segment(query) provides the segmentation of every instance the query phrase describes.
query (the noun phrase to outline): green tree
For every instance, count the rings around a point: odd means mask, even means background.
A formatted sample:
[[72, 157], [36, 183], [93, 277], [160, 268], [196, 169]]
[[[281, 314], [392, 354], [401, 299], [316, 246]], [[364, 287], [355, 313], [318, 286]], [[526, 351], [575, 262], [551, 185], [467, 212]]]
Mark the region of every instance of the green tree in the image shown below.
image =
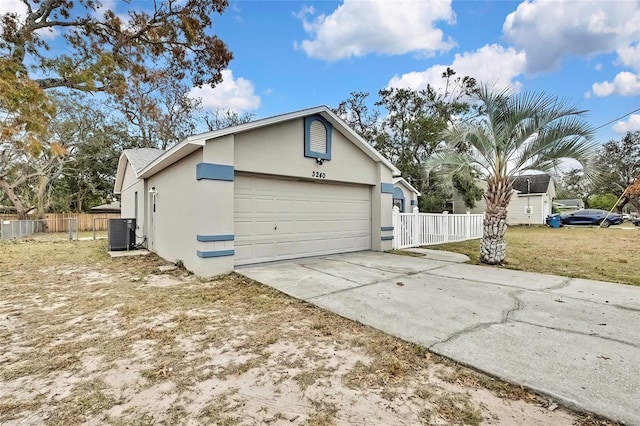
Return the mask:
[[[460, 123], [446, 131], [444, 135], [450, 146], [448, 150], [435, 153], [426, 166], [431, 170], [438, 168], [443, 172], [453, 173], [468, 167], [474, 167], [487, 181], [487, 189], [484, 195], [486, 205], [480, 254], [480, 261], [490, 264], [500, 264], [504, 262], [506, 251], [507, 210], [512, 194], [512, 185], [516, 176], [528, 171], [551, 172], [564, 159], [570, 158], [584, 163], [593, 155], [595, 144], [591, 137], [593, 132], [581, 119], [585, 111], [580, 110], [555, 97], [544, 94], [528, 93], [514, 94], [508, 89], [500, 91], [482, 84], [476, 92], [477, 101], [481, 104], [483, 114], [475, 120]], [[467, 146], [467, 150], [458, 150], [458, 146]]]
[[137, 142], [135, 146], [157, 148], [165, 150], [175, 145], [188, 136], [196, 132], [197, 125], [196, 120], [197, 114], [200, 110], [200, 100], [191, 99], [188, 95], [189, 87], [180, 81], [169, 78], [164, 72], [159, 72], [152, 80], [145, 81], [135, 80], [131, 82], [128, 90], [121, 96], [114, 97], [112, 102], [113, 108], [121, 112], [129, 123], [130, 134]]
[[[221, 81], [221, 73], [232, 57], [225, 44], [216, 36], [209, 33], [214, 14], [223, 12], [227, 5], [227, 0], [209, 0], [161, 1], [138, 3], [121, 2], [118, 7], [126, 8], [126, 17], [109, 9], [99, 0], [22, 0], [27, 9], [24, 17], [12, 12], [1, 15], [0, 54], [20, 66], [15, 71], [16, 75], [27, 76], [43, 89], [67, 88], [90, 92], [103, 91], [114, 94], [123, 94], [131, 81], [148, 81], [158, 77], [157, 73], [160, 69], [166, 76], [181, 81], [187, 76], [196, 87], [206, 83], [215, 85]], [[43, 35], [52, 31], [65, 41], [65, 48], [58, 48], [54, 54]]]
[[588, 197], [592, 187], [591, 182], [587, 181], [585, 174], [583, 169], [575, 168], [560, 174], [559, 178], [556, 179], [557, 185], [557, 198], [562, 199], [584, 199]]
[[42, 187], [41, 182], [33, 182], [40, 175], [47, 176], [55, 169], [66, 151], [60, 143], [49, 138], [48, 122], [56, 115], [56, 104], [38, 84], [15, 72], [20, 67], [10, 58], [0, 58], [0, 190], [8, 201], [16, 208], [19, 218], [24, 219], [28, 213], [35, 208], [32, 197], [28, 197], [32, 192], [24, 191], [25, 187]]
[[452, 198], [454, 187], [462, 192], [469, 207], [473, 207], [475, 201], [481, 197], [481, 191], [475, 184], [472, 176], [462, 172], [447, 178], [431, 173], [425, 173], [424, 164], [434, 153], [445, 148], [441, 135], [444, 130], [451, 124], [454, 117], [469, 117], [476, 113], [476, 108], [464, 100], [475, 90], [476, 82], [472, 77], [455, 77], [455, 71], [448, 67], [441, 75], [446, 83], [444, 89], [440, 91], [429, 85], [424, 90], [415, 90], [403, 88], [391, 88], [380, 90], [378, 94], [380, 99], [373, 105], [386, 110], [386, 114], [377, 109], [370, 109], [367, 104], [368, 92], [352, 92], [347, 100], [340, 103], [334, 111], [341, 118], [355, 131], [398, 167], [405, 179], [423, 194], [419, 201], [419, 206], [422, 211], [441, 211], [447, 208], [447, 204]]
[[218, 130], [250, 122], [255, 119], [255, 114], [246, 112], [244, 113], [240, 113], [227, 109], [217, 109], [211, 114], [206, 112], [202, 112], [203, 117], [202, 119], [206, 125], [208, 131]]
[[66, 141], [69, 154], [58, 176], [51, 183], [51, 208], [56, 211], [69, 211], [80, 212], [113, 199], [114, 175], [121, 152], [125, 149], [137, 146], [137, 141], [131, 137], [128, 123], [122, 119], [118, 120], [109, 111], [105, 111], [99, 104], [86, 96], [78, 95], [60, 97], [58, 114], [51, 124], [51, 131], [58, 139]]
[[622, 196], [616, 208], [620, 213], [625, 205], [629, 204], [633, 205], [636, 210], [640, 212], [640, 197], [632, 191], [627, 191], [627, 189], [640, 175], [640, 131], [629, 132], [618, 141], [612, 140], [604, 144], [598, 153], [596, 162], [598, 175], [597, 178], [598, 188], [600, 193], [612, 193], [617, 195], [616, 199]]
[[[386, 136], [378, 139], [376, 148], [389, 157], [402, 172], [403, 177], [424, 195], [420, 206], [423, 211], [443, 211], [452, 198], [456, 180], [465, 180], [472, 183], [470, 187], [475, 187], [472, 177], [464, 174], [470, 170], [462, 170], [447, 179], [425, 171], [424, 163], [435, 154], [447, 148], [447, 144], [442, 140], [442, 135], [446, 128], [453, 124], [453, 119], [468, 119], [477, 113], [476, 108], [465, 99], [476, 90], [476, 81], [469, 77], [455, 77], [455, 71], [448, 67], [440, 76], [446, 81], [444, 90], [440, 91], [429, 85], [423, 90], [415, 90], [399, 88], [384, 89], [379, 92], [380, 100], [375, 104], [385, 108], [388, 112], [381, 126], [381, 133]], [[461, 145], [456, 149], [463, 150], [467, 148]], [[463, 190], [466, 186], [459, 185]]]
[[[54, 89], [81, 91], [87, 93], [102, 92], [125, 104], [142, 91], [172, 86], [165, 83], [189, 81], [196, 86], [219, 83], [222, 78], [221, 72], [233, 57], [224, 43], [210, 32], [213, 14], [224, 12], [228, 0], [199, 0], [139, 2], [120, 2], [121, 15], [107, 9], [101, 0], [21, 0], [26, 9], [25, 15], [11, 12], [0, 15], [0, 142], [3, 154], [0, 158], [0, 189], [23, 217], [31, 208], [21, 199], [28, 195], [37, 178], [39, 188], [44, 188], [65, 157], [64, 143], [48, 138], [48, 125], [55, 112], [55, 105], [47, 91]], [[171, 103], [164, 108], [149, 107], [145, 114], [138, 115], [145, 123], [139, 122], [138, 128], [148, 130], [146, 119], [150, 118], [163, 125], [147, 138], [142, 138], [142, 144], [170, 145], [182, 122], [177, 114], [170, 115], [176, 121], [166, 120], [166, 113], [171, 110]], [[56, 49], [52, 50], [45, 33], [56, 35]], [[177, 96], [175, 100], [183, 102], [184, 96]]]
[[615, 194], [609, 193], [603, 194], [597, 194], [589, 196], [586, 201], [586, 205], [588, 208], [599, 209], [609, 211], [615, 207], [617, 202], [618, 198]]
[[339, 104], [337, 108], [332, 111], [337, 115], [365, 140], [375, 146], [381, 130], [379, 121], [380, 117], [380, 112], [374, 109], [370, 110], [366, 103], [369, 96], [369, 92], [351, 92], [349, 98]]

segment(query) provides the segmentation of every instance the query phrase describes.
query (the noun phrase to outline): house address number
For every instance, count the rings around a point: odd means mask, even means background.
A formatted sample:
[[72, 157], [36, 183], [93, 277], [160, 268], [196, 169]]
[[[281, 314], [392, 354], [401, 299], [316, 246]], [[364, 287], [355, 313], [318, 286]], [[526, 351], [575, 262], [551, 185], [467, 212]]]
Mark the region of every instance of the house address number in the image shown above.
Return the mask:
[[312, 171], [312, 177], [323, 179], [326, 178], [326, 174], [324, 172]]

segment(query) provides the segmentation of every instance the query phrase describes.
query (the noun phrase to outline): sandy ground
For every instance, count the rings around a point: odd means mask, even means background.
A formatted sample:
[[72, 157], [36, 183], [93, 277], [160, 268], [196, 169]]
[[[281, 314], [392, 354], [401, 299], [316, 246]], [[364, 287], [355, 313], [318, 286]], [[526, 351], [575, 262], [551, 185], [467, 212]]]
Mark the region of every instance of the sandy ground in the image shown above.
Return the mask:
[[499, 382], [380, 332], [305, 304], [235, 274], [204, 281], [153, 256], [111, 259], [106, 256], [104, 242], [27, 242], [0, 245], [0, 425], [56, 424], [173, 425], [221, 424], [318, 425], [412, 425], [481, 424], [504, 425], [592, 425], [609, 424], [600, 420], [570, 412], [521, 388]]

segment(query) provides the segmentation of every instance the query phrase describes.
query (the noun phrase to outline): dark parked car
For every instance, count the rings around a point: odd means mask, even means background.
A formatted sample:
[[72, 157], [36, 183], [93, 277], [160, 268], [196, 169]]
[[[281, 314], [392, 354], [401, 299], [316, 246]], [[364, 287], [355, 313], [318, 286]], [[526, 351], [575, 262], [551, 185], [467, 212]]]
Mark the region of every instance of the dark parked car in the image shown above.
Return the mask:
[[560, 216], [562, 224], [571, 225], [599, 225], [603, 227], [607, 227], [611, 225], [619, 224], [623, 222], [622, 216], [615, 213], [609, 213], [605, 210], [593, 209], [583, 209], [572, 212], [563, 214]]
[[636, 217], [638, 218], [633, 218], [632, 221], [633, 225], [638, 226], [640, 227], [640, 217]]

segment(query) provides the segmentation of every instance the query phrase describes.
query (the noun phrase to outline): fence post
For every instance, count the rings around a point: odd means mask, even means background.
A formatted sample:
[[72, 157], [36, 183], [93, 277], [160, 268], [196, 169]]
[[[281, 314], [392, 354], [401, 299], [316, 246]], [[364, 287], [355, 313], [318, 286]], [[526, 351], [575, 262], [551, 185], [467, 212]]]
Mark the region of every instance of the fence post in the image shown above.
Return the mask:
[[412, 213], [413, 213], [412, 220], [412, 237], [411, 246], [415, 247], [419, 247], [421, 245], [420, 232], [420, 221], [419, 210], [417, 206], [414, 205]]
[[469, 211], [467, 211], [466, 214], [466, 238], [467, 240], [471, 239], [471, 216]]
[[400, 215], [399, 217], [400, 212], [398, 206], [393, 206], [392, 211], [392, 218], [393, 234], [392, 247], [395, 251], [401, 243], [400, 240], [401, 231], [400, 233]]
[[443, 221], [444, 219], [443, 233], [444, 243], [448, 242], [449, 240], [449, 232], [450, 220], [448, 215], [448, 211], [443, 211]]

